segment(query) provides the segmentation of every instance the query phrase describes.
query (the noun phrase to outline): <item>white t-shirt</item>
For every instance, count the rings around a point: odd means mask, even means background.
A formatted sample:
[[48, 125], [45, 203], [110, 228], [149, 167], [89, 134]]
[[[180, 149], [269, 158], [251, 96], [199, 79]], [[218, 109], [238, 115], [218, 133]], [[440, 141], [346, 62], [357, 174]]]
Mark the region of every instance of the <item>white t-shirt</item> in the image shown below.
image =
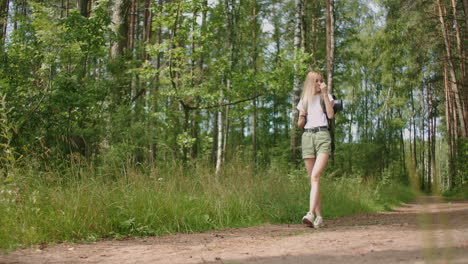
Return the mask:
[[[322, 126], [328, 126], [326, 114], [324, 113], [320, 104], [320, 95], [314, 95], [310, 101], [309, 99], [307, 110], [307, 116], [306, 123], [304, 127], [305, 128], [310, 128]], [[298, 102], [297, 108], [299, 111], [303, 110], [302, 103], [302, 99], [300, 99], [299, 104]], [[331, 94], [328, 94], [328, 96], [333, 107], [334, 102], [333, 98]]]

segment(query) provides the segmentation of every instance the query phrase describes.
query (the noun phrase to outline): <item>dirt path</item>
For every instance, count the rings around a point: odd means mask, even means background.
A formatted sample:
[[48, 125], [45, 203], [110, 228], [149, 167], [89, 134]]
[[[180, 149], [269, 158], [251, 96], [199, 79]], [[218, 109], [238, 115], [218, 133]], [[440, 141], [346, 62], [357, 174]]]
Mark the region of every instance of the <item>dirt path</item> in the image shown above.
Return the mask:
[[427, 197], [417, 201], [403, 205], [390, 212], [371, 214], [363, 214], [326, 221], [326, 227], [316, 230], [299, 225], [274, 225], [191, 234], [181, 234], [162, 237], [141, 238], [122, 241], [105, 241], [87, 244], [62, 244], [42, 249], [33, 248], [17, 250], [7, 255], [0, 255], [0, 263], [217, 263], [399, 263], [468, 263], [468, 200], [454, 200], [447, 202], [435, 197]]

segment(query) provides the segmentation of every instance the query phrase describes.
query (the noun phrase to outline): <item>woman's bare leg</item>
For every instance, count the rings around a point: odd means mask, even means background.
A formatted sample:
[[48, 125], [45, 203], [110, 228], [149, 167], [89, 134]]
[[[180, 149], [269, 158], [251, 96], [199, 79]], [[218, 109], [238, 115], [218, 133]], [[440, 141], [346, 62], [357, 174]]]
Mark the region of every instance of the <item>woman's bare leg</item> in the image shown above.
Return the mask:
[[316, 212], [318, 216], [321, 216], [320, 193], [319, 183], [320, 177], [322, 173], [326, 166], [327, 162], [329, 158], [329, 154], [322, 153], [318, 153], [316, 160], [311, 173], [311, 184], [310, 207], [310, 211], [312, 212]]
[[[312, 177], [312, 171], [314, 167], [316, 160], [315, 158], [306, 158], [304, 160], [307, 171], [307, 173], [308, 177]], [[318, 201], [316, 206], [315, 213], [317, 216], [321, 216], [321, 204], [320, 193], [319, 191], [318, 197]], [[312, 200], [313, 196], [312, 195], [312, 191], [311, 189], [310, 196], [310, 208], [312, 208]]]

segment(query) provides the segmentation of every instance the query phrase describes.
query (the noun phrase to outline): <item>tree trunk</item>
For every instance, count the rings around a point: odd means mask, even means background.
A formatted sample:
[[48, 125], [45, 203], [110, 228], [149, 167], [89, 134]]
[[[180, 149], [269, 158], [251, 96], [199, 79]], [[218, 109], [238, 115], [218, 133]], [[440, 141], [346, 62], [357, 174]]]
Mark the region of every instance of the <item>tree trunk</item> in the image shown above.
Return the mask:
[[[218, 116], [218, 128], [217, 145], [216, 166], [216, 174], [218, 177], [221, 171], [222, 163], [222, 153], [223, 133], [223, 118], [222, 107], [220, 106], [217, 114]], [[223, 88], [221, 88], [220, 95], [218, 101], [220, 105], [223, 103]]]
[[[400, 134], [399, 136], [400, 142], [400, 154], [399, 154], [401, 157], [401, 167], [403, 170], [403, 175], [407, 175], [405, 163], [406, 159], [406, 155], [405, 148], [403, 132], [404, 134], [404, 128], [403, 128], [399, 130]], [[403, 120], [404, 119], [403, 116], [401, 109], [398, 109], [398, 113], [399, 117]], [[410, 151], [410, 155], [411, 157], [411, 153]], [[411, 146], [411, 143], [410, 144]]]
[[88, 6], [89, 8], [89, 3], [87, 2], [92, 2], [89, 0], [79, 0], [77, 1], [78, 9], [80, 13], [83, 17], [89, 17], [89, 11]]
[[[272, 12], [274, 31], [272, 38], [274, 42], [275, 50], [275, 57], [274, 62], [275, 68], [280, 68], [281, 66], [281, 59], [280, 55], [281, 49], [281, 32], [280, 15], [278, 14], [277, 5], [276, 1], [272, 7]], [[278, 141], [278, 137], [280, 124], [279, 122], [274, 122], [274, 145], [276, 146]], [[274, 114], [275, 118], [278, 114], [281, 114], [281, 112], [278, 108], [277, 99], [276, 95], [273, 100]]]
[[[460, 91], [462, 94], [462, 104], [464, 111], [464, 118], [465, 122], [468, 122], [468, 89], [466, 86], [466, 68], [465, 70], [466, 52], [463, 48], [463, 42], [461, 38], [460, 30], [458, 22], [458, 17], [456, 4], [455, 0], [452, 0], [453, 20], [455, 28], [456, 34], [457, 44], [458, 58], [459, 56], [460, 82], [461, 86]], [[468, 132], [468, 126], [467, 129], [467, 134]]]
[[[364, 109], [369, 109], [368, 103], [368, 99], [367, 80], [367, 75], [365, 69], [363, 69], [363, 84], [364, 96], [365, 102]], [[368, 111], [364, 111], [364, 138], [366, 143], [369, 142], [368, 131]], [[387, 144], [385, 141], [385, 145]]]
[[448, 159], [448, 170], [447, 185], [447, 189], [451, 189], [452, 187], [453, 180], [455, 176], [454, 159], [454, 144], [453, 121], [454, 123], [452, 112], [452, 106], [450, 92], [449, 87], [448, 72], [446, 63], [444, 63], [444, 84], [446, 100], [445, 101], [446, 120], [447, 134], [448, 148], [449, 152]]
[[415, 111], [414, 102], [413, 89], [410, 90], [411, 94], [411, 107], [413, 115], [412, 114], [413, 136], [413, 155], [415, 167], [416, 167], [418, 163], [417, 160], [417, 132], [416, 128]]
[[[156, 98], [158, 91], [160, 87], [160, 73], [162, 55], [159, 52], [156, 57], [156, 67], [155, 65], [156, 74], [154, 80], [154, 85], [150, 86], [150, 95], [149, 95], [151, 107], [155, 113], [157, 111], [158, 107]], [[157, 140], [155, 140], [150, 142], [150, 162], [152, 163], [157, 158], [158, 152], [158, 144]], [[161, 25], [158, 25], [157, 32], [157, 44], [161, 44], [163, 40], [162, 37], [162, 30]], [[163, 0], [158, 0], [158, 7], [157, 12], [160, 13], [162, 12]], [[151, 35], [151, 29], [147, 29], [150, 33], [147, 37], [147, 43], [150, 43]], [[154, 120], [151, 124], [151, 128], [155, 126]], [[151, 20], [150, 23], [148, 26], [151, 27]], [[152, 11], [150, 14], [152, 18]], [[146, 53], [146, 48], [145, 51]]]
[[[257, 76], [257, 56], [258, 58], [257, 46], [257, 1], [253, 0], [253, 22], [252, 20], [253, 26], [253, 32], [252, 36], [253, 38], [252, 67], [254, 72], [254, 76]], [[253, 160], [254, 168], [257, 164], [257, 98], [252, 99], [252, 142], [253, 156]], [[254, 92], [256, 96], [257, 87], [254, 87]]]
[[[421, 159], [420, 157], [421, 163], [421, 182], [421, 190], [425, 190], [426, 180], [425, 182], [426, 176], [426, 168], [427, 168], [425, 164], [426, 163], [425, 150], [425, 121], [423, 117], [421, 120], [421, 130], [420, 128], [421, 134], [420, 138], [421, 140], [420, 148], [421, 150]], [[422, 100], [424, 100], [424, 90], [422, 87], [421, 92], [422, 96]], [[424, 111], [425, 105], [423, 105], [422, 114], [423, 115], [424, 115]]]
[[437, 0], [438, 7], [439, 13], [439, 17], [441, 24], [441, 28], [446, 50], [447, 61], [448, 63], [448, 68], [450, 75], [450, 79], [452, 91], [454, 93], [455, 99], [456, 107], [458, 111], [458, 115], [459, 119], [461, 132], [463, 137], [466, 138], [468, 134], [467, 128], [465, 120], [465, 113], [468, 109], [464, 110], [463, 107], [463, 103], [461, 100], [458, 88], [458, 84], [455, 71], [453, 60], [450, 43], [445, 23], [444, 15], [442, 11], [441, 2], [440, 0]]
[[[144, 5], [144, 19], [143, 24], [144, 22], [143, 35], [143, 39], [145, 44], [147, 45], [151, 43], [152, 31], [152, 19], [153, 15], [152, 8], [152, 1], [148, 0], [145, 0]], [[148, 60], [149, 58], [148, 54], [147, 53], [147, 48], [144, 48], [142, 59], [144, 60]]]
[[427, 156], [428, 154], [427, 161], [427, 190], [430, 194], [431, 193], [432, 173], [433, 175], [432, 165], [433, 155], [432, 150], [433, 140], [434, 140], [432, 136], [433, 135], [432, 128], [433, 130], [432, 121], [432, 114], [433, 110], [432, 99], [432, 95], [430, 91], [430, 86], [425, 87], [427, 91], [426, 95], [427, 115], [427, 126], [428, 130], [427, 137], [428, 138], [427, 143], [427, 150], [428, 148]]
[[[186, 107], [183, 104], [182, 106], [184, 114], [184, 118], [183, 129], [184, 134], [188, 135], [189, 133], [189, 128], [190, 114], [190, 110]], [[184, 165], [187, 161], [188, 155], [188, 149], [185, 144], [183, 147], [183, 161]]]
[[[143, 25], [142, 38], [144, 45], [141, 55], [140, 59], [144, 62], [148, 59], [147, 50], [146, 46], [150, 44], [151, 28], [152, 24], [151, 19], [152, 16], [151, 3], [149, 0], [144, 0], [143, 15]], [[146, 82], [145, 86], [146, 86], [144, 93], [146, 93], [145, 102], [145, 106], [150, 112], [148, 113], [152, 114], [156, 112], [152, 102], [154, 101], [151, 99], [156, 97], [155, 92], [155, 86], [150, 82]], [[149, 165], [152, 166], [154, 162], [154, 156], [156, 148], [155, 143], [153, 137], [148, 137], [147, 154], [147, 160]], [[148, 117], [147, 121], [148, 131], [149, 134], [153, 134], [155, 125], [152, 119]]]
[[301, 29], [300, 31], [301, 33], [300, 38], [301, 42], [300, 47], [304, 52], [307, 45], [306, 44], [306, 35], [307, 31], [305, 27], [306, 25], [306, 16], [305, 12], [307, 8], [307, 1], [302, 0], [301, 12], [300, 17], [301, 15], [301, 20], [300, 25]]
[[[225, 163], [227, 152], [227, 146], [229, 131], [229, 116], [230, 106], [228, 105], [225, 106], [224, 121], [224, 132], [222, 156], [222, 164], [226, 164]], [[228, 84], [229, 86], [231, 85], [229, 84]]]
[[253, 160], [254, 168], [257, 164], [257, 98], [256, 98], [252, 100], [252, 110], [253, 108], [252, 115], [252, 136]]
[[[199, 147], [200, 143], [200, 139], [198, 137], [200, 127], [198, 119], [199, 119], [200, 111], [194, 111], [192, 121], [192, 138], [195, 138], [195, 142], [191, 149], [191, 155], [192, 159], [198, 158]], [[198, 58], [192, 57], [192, 79], [197, 87], [202, 81], [203, 73], [204, 69], [203, 64], [204, 58], [204, 54], [201, 52]], [[202, 19], [200, 29], [202, 37], [204, 35], [206, 30], [207, 4], [207, 0], [202, 1]], [[195, 41], [192, 41], [192, 54], [194, 54], [197, 47]], [[198, 11], [196, 8], [193, 12], [194, 17], [198, 17]], [[198, 67], [198, 76], [193, 76], [196, 67]]]
[[66, 11], [66, 7], [65, 5], [66, 1], [65, 0], [61, 0], [61, 5], [60, 14], [60, 18], [64, 18], [65, 16]]
[[[334, 59], [334, 50], [335, 46], [334, 41], [334, 21], [333, 0], [326, 0], [326, 40], [327, 46], [326, 44], [327, 56], [327, 85], [329, 93], [333, 95], [333, 77], [334, 65], [333, 67]], [[335, 136], [334, 138], [335, 130], [335, 119], [332, 119], [330, 123], [330, 131], [332, 142], [333, 147], [335, 143]], [[332, 151], [331, 160], [332, 166], [334, 166], [334, 156]]]
[[127, 45], [132, 54], [131, 58], [133, 58], [134, 50], [133, 52], [134, 46], [135, 31], [136, 23], [137, 1], [135, 0], [131, 0], [130, 8], [129, 21], [128, 39], [128, 43]]
[[116, 0], [113, 9], [112, 21], [113, 29], [114, 33], [119, 36], [119, 40], [115, 42], [111, 48], [111, 58], [115, 58], [123, 55], [124, 49], [128, 47], [127, 45], [128, 41], [128, 31], [129, 29], [127, 21], [128, 13], [131, 4], [130, 0]]
[[[201, 34], [202, 36], [206, 34], [206, 24], [207, 14], [208, 0], [204, 0], [202, 4], [203, 4], [202, 19], [201, 30]], [[201, 54], [199, 58], [199, 64], [198, 62], [200, 73], [200, 78], [201, 78], [203, 70], [204, 58], [203, 54]], [[201, 83], [201, 80], [200, 81]]]
[[[292, 128], [291, 135], [290, 147], [291, 155], [291, 161], [296, 164], [297, 158], [297, 152], [299, 143], [298, 140], [298, 129], [297, 125], [298, 111], [296, 107], [300, 99], [301, 85], [301, 81], [299, 71], [299, 67], [296, 62], [294, 65], [294, 84], [293, 91], [291, 127]], [[301, 40], [301, 20], [302, 0], [295, 0], [295, 21], [294, 44], [294, 57], [297, 61], [297, 55], [300, 50]]]
[[218, 147], [217, 149], [218, 142], [217, 137], [218, 139], [218, 111], [216, 111], [213, 113], [212, 124], [212, 145], [211, 160], [214, 167], [218, 166], [217, 165], [217, 153]]
[[[227, 70], [224, 74], [226, 83], [226, 88], [228, 92], [231, 88], [231, 73], [233, 61], [233, 36], [234, 32], [233, 28], [234, 22], [234, 5], [233, 0], [224, 0], [225, 17], [225, 21], [227, 28], [225, 45], [225, 49], [229, 52], [229, 57]], [[221, 110], [218, 114], [218, 147], [217, 156], [216, 175], [219, 175], [223, 162], [225, 158], [225, 152], [227, 144], [227, 135], [228, 131], [223, 131], [223, 120]], [[227, 130], [228, 124], [229, 105], [225, 105], [225, 123], [226, 121], [225, 127]], [[219, 103], [221, 105], [224, 100], [224, 95], [223, 88], [221, 88]], [[220, 109], [224, 107], [220, 106]]]
[[9, 4], [9, 0], [0, 0], [0, 50], [4, 51], [4, 45], [6, 37], [7, 31], [7, 27]]
[[[434, 113], [431, 119], [432, 125], [432, 130], [431, 128], [432, 133], [431, 138], [432, 136], [431, 143], [431, 153], [432, 151], [431, 158], [431, 164], [432, 176], [432, 180], [433, 182], [437, 182], [437, 177], [436, 158], [436, 151], [435, 153], [437, 139], [436, 138], [436, 117]], [[432, 184], [429, 186], [431, 186], [430, 191], [432, 191]]]
[[[14, 16], [15, 16], [20, 13], [20, 4], [18, 3], [13, 1], [12, 4], [13, 2]], [[13, 21], [13, 30], [16, 31], [18, 27], [18, 20], [16, 19], [12, 19]], [[68, 8], [68, 5], [67, 6]]]
[[463, 4], [465, 16], [465, 24], [466, 30], [468, 33], [468, 0], [463, 0]]
[[198, 149], [199, 143], [199, 137], [198, 139], [199, 131], [199, 126], [198, 117], [200, 114], [198, 110], [194, 110], [193, 112], [192, 110], [191, 129], [191, 137], [195, 139], [195, 141], [190, 150], [191, 158], [191, 159], [195, 159], [198, 157], [199, 147]]
[[317, 46], [316, 43], [316, 36], [318, 35], [317, 28], [317, 23], [318, 19], [313, 12], [313, 15], [311, 23], [311, 46], [310, 48], [312, 56], [313, 56], [312, 61], [312, 67], [315, 68], [316, 66], [316, 59], [315, 59], [317, 51], [316, 53]]
[[334, 65], [333, 67], [334, 59], [334, 50], [335, 46], [334, 41], [334, 21], [333, 4], [333, 0], [326, 0], [326, 37], [327, 63], [327, 84], [329, 92], [333, 94], [333, 77]]

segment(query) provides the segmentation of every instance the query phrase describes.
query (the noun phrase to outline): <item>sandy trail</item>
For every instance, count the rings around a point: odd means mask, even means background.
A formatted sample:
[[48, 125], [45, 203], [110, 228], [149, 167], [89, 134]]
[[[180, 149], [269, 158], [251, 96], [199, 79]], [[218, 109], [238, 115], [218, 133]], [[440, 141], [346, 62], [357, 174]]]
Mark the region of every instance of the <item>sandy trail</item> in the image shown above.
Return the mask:
[[41, 249], [31, 248], [17, 250], [7, 255], [0, 255], [0, 263], [232, 263], [388, 263], [468, 263], [468, 200], [445, 201], [435, 197], [424, 197], [396, 208], [391, 212], [355, 215], [334, 220], [327, 220], [325, 228], [319, 229], [306, 228], [302, 225], [274, 225], [191, 234], [179, 234], [160, 237], [139, 238], [122, 241], [104, 241], [86, 244], [61, 244]]

